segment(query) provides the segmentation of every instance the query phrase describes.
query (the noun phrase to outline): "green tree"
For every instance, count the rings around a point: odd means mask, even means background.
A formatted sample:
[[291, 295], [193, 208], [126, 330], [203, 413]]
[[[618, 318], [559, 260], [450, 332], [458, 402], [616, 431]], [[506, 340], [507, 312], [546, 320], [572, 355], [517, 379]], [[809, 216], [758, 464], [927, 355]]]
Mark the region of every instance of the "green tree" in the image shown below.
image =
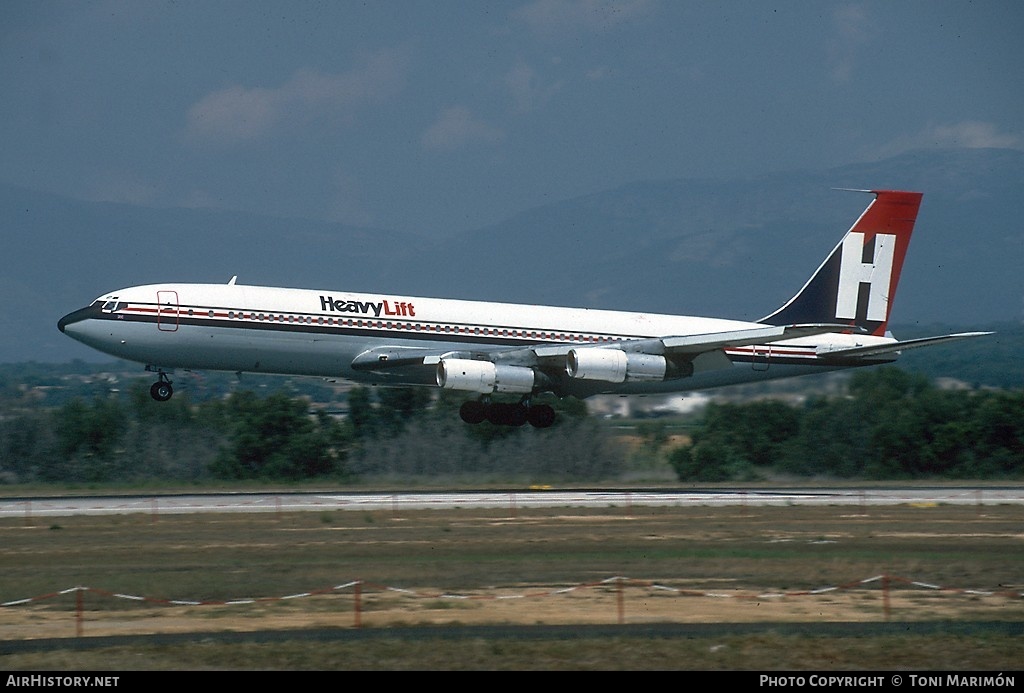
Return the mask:
[[734, 480], [738, 477], [748, 476], [750, 472], [750, 464], [737, 449], [720, 439], [713, 439], [679, 447], [669, 454], [669, 462], [680, 481], [719, 482]]
[[[60, 459], [57, 447], [57, 437], [52, 413], [43, 411], [28, 411], [13, 417], [0, 417], [0, 483], [21, 483], [39, 480], [41, 471], [53, 466]], [[60, 469], [52, 473], [47, 470], [46, 474], [58, 479], [67, 465], [59, 464]]]
[[80, 399], [73, 400], [62, 407], [55, 414], [55, 427], [58, 432], [57, 455], [52, 464], [40, 469], [40, 478], [50, 481], [104, 481], [118, 477], [116, 468], [115, 453], [129, 423], [124, 409], [116, 399], [98, 397], [88, 404]]
[[371, 388], [356, 386], [351, 389], [348, 394], [348, 419], [353, 427], [354, 435], [358, 438], [376, 438], [378, 430], [378, 419], [373, 404]]
[[378, 430], [390, 435], [402, 430], [409, 421], [423, 415], [431, 403], [432, 395], [431, 391], [424, 387], [383, 387], [376, 390], [378, 405], [376, 412], [378, 423]]
[[760, 401], [743, 405], [727, 404], [712, 404], [707, 407], [690, 445], [671, 453], [670, 462], [681, 480], [722, 481], [730, 479], [750, 479], [757, 476], [756, 469], [771, 467], [781, 463], [786, 455], [789, 442], [799, 430], [799, 417], [796, 411], [787, 404], [775, 401]]
[[247, 479], [283, 479], [294, 480], [327, 475], [339, 471], [339, 452], [333, 445], [332, 432], [323, 419], [311, 417], [308, 412], [308, 404], [303, 400], [290, 398], [278, 392], [262, 400], [250, 391], [235, 393], [229, 400], [228, 407], [233, 417], [229, 444], [219, 454], [214, 465], [214, 474], [222, 478]]
[[976, 473], [988, 476], [1007, 477], [1024, 475], [1024, 391], [986, 393], [981, 396], [973, 413], [971, 433]]

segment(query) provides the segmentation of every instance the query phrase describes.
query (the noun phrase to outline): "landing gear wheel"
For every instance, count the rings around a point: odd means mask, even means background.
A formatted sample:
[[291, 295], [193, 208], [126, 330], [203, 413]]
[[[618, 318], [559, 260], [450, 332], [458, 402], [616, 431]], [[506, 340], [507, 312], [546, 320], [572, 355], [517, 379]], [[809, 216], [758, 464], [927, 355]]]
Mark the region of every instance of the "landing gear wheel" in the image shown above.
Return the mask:
[[518, 427], [529, 423], [536, 428], [547, 428], [553, 425], [556, 417], [554, 409], [548, 405], [540, 405], [532, 406], [525, 403], [514, 403], [486, 402], [471, 400], [462, 404], [460, 408], [460, 416], [465, 423], [472, 424], [478, 424], [485, 421], [498, 426], [511, 426]]
[[528, 422], [528, 411], [527, 407], [521, 404], [511, 404], [506, 414], [507, 417], [505, 421], [506, 425], [518, 427], [523, 426]]
[[483, 402], [471, 400], [463, 403], [460, 408], [460, 416], [465, 423], [472, 424], [478, 424], [482, 422], [487, 418], [488, 406]]
[[534, 428], [548, 428], [554, 424], [556, 416], [554, 409], [549, 405], [536, 405], [530, 407], [527, 412], [528, 421]]
[[158, 402], [163, 402], [169, 400], [173, 394], [173, 388], [170, 382], [163, 380], [155, 382], [151, 387], [150, 390], [151, 397]]
[[521, 426], [525, 424], [527, 419], [526, 412], [526, 408], [520, 404], [500, 403], [491, 403], [487, 412], [487, 420], [494, 425]]

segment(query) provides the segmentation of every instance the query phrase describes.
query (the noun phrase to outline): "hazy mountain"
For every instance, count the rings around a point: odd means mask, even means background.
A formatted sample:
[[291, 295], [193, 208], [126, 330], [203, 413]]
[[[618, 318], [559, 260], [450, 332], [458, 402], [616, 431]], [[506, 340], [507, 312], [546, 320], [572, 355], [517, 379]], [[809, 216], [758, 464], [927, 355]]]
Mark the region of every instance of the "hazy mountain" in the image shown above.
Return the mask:
[[903, 188], [923, 191], [925, 196], [895, 307], [894, 323], [915, 324], [938, 322], [969, 327], [1024, 318], [1024, 152], [990, 149], [915, 152], [879, 162], [737, 180], [647, 180], [525, 211], [499, 224], [438, 241], [386, 230], [203, 209], [160, 209], [109, 203], [91, 203], [0, 185], [0, 208], [5, 225], [4, 266], [0, 281], [6, 299], [0, 306], [0, 362], [97, 360], [103, 357], [59, 334], [56, 319], [105, 292], [128, 285], [167, 281], [226, 282], [237, 273], [240, 283], [646, 310], [758, 319], [795, 293], [872, 198], [832, 188]]
[[682, 180], [642, 182], [524, 212], [502, 223], [450, 241], [435, 260], [455, 267], [441, 288], [445, 293], [496, 299], [511, 295], [526, 301], [717, 315], [753, 319], [762, 317], [795, 294], [872, 198], [832, 188], [897, 188], [919, 190], [925, 194], [894, 314], [897, 321], [975, 323], [1024, 317], [1024, 196], [1024, 152], [1004, 150], [958, 150], [915, 153], [872, 164], [852, 165], [826, 171], [782, 174], [747, 180], [709, 181]]

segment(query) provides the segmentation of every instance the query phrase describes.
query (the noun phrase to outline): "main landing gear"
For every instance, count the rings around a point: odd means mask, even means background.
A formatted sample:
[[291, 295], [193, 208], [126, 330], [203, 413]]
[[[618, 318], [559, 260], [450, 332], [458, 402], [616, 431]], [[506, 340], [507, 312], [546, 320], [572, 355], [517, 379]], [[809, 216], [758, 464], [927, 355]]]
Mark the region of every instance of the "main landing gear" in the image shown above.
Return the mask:
[[165, 372], [159, 370], [159, 379], [151, 386], [150, 391], [151, 397], [158, 402], [163, 402], [169, 400], [173, 394], [173, 390], [172, 383]]
[[537, 428], [546, 428], [552, 426], [556, 417], [553, 407], [546, 405], [532, 405], [525, 401], [518, 403], [504, 403], [473, 400], [463, 403], [460, 409], [460, 416], [464, 422], [471, 424], [477, 424], [486, 420], [494, 425], [521, 426], [528, 423]]

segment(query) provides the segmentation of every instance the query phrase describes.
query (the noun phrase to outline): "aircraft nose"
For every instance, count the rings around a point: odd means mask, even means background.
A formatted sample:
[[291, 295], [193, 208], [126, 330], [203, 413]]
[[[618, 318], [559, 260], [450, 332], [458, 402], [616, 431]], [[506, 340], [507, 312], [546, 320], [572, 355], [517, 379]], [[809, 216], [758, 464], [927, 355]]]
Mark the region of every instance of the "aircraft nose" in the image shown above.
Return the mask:
[[90, 307], [80, 309], [72, 312], [64, 316], [57, 322], [57, 327], [63, 334], [68, 326], [82, 321], [90, 317], [92, 311]]

